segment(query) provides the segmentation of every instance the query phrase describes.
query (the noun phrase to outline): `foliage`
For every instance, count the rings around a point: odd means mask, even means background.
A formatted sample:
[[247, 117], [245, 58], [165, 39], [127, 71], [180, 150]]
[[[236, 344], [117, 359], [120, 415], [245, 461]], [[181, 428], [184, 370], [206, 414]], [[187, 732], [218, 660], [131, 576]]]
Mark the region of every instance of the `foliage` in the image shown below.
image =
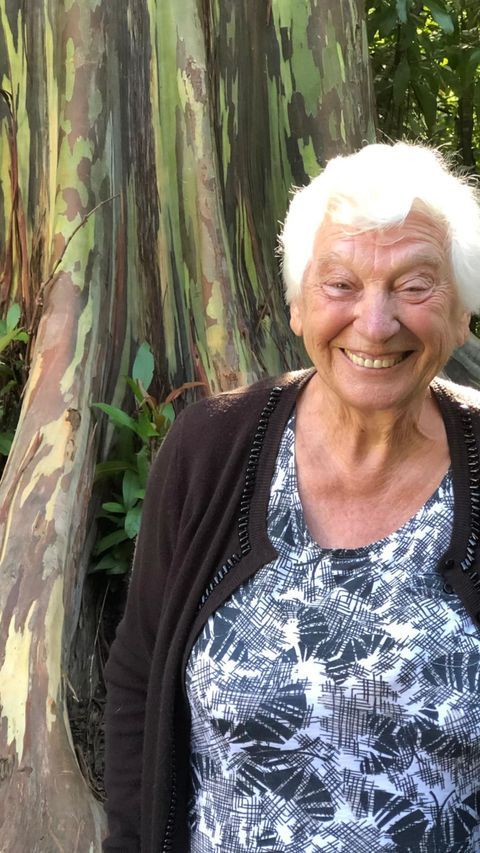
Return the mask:
[[5, 320], [0, 318], [0, 457], [7, 457], [12, 443], [15, 429], [19, 414], [21, 394], [25, 380], [24, 360], [21, 356], [21, 348], [17, 343], [26, 343], [29, 335], [19, 326], [21, 311], [19, 304], [12, 304], [9, 309]]
[[112, 490], [112, 499], [105, 502], [97, 516], [102, 533], [93, 550], [94, 556], [98, 558], [91, 571], [103, 571], [110, 575], [126, 574], [131, 564], [135, 538], [139, 529], [143, 503], [150, 466], [174, 419], [173, 401], [185, 391], [203, 384], [198, 382], [188, 382], [171, 392], [164, 401], [158, 402], [148, 391], [153, 379], [154, 361], [149, 345], [145, 342], [140, 348], [135, 359], [131, 376], [126, 381], [134, 396], [136, 407], [133, 417], [122, 409], [103, 403], [92, 404], [105, 413], [118, 432], [114, 448], [114, 457], [96, 466], [96, 480], [108, 480]]
[[427, 140], [458, 156], [460, 165], [473, 172], [477, 170], [480, 154], [480, 129], [475, 120], [480, 115], [480, 46], [479, 41], [480, 7], [477, 0], [377, 0], [367, 3], [369, 39], [376, 95], [379, 127], [388, 138], [409, 138], [418, 141]]

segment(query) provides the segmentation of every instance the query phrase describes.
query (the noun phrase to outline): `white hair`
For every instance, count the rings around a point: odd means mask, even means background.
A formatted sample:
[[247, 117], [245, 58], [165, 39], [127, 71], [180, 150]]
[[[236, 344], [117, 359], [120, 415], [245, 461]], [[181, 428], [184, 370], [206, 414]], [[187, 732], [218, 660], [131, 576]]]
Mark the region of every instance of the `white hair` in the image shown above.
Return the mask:
[[476, 314], [480, 308], [480, 206], [475, 192], [465, 179], [454, 175], [439, 152], [426, 147], [401, 142], [394, 144], [372, 144], [351, 155], [337, 157], [329, 161], [322, 173], [294, 195], [287, 214], [280, 239], [280, 250], [283, 254], [283, 273], [286, 301], [290, 302], [300, 294], [303, 276], [312, 256], [315, 236], [325, 217], [334, 222], [353, 227], [358, 233], [402, 223], [414, 207], [426, 208], [436, 220], [444, 223], [447, 229], [451, 265], [459, 296], [466, 310]]

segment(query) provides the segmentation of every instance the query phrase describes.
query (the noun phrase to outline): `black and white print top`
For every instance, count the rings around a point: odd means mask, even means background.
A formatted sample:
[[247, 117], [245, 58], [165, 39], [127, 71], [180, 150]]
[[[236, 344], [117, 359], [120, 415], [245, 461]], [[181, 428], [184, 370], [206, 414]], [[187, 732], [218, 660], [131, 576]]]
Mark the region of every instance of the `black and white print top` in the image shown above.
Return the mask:
[[453, 519], [453, 493], [450, 473], [417, 514], [393, 534], [367, 547], [345, 550], [324, 549], [312, 540], [305, 523], [297, 486], [294, 455], [294, 415], [285, 428], [272, 483], [268, 514], [268, 532], [279, 556], [245, 583], [210, 617], [193, 648], [187, 666], [186, 687], [192, 714], [191, 752], [190, 853], [239, 853], [245, 851], [276, 851], [283, 853], [384, 853], [472, 853], [480, 850], [480, 636], [455, 596], [445, 590], [436, 566], [449, 544]]

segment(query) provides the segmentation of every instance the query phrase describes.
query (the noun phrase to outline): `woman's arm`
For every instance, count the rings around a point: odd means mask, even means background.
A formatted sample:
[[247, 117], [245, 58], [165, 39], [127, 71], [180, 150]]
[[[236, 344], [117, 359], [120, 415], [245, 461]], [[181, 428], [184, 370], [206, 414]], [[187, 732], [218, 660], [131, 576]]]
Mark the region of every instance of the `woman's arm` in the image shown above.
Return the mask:
[[151, 661], [174, 549], [179, 515], [179, 495], [180, 487], [177, 476], [177, 448], [180, 441], [183, 418], [179, 417], [169, 433], [151, 469], [143, 509], [141, 526], [136, 544], [132, 575], [124, 617], [118, 627], [106, 669], [107, 695], [105, 725], [106, 747], [105, 783], [107, 794], [106, 810], [108, 818], [109, 832], [104, 844], [104, 851], [121, 851], [127, 853], [140, 850], [140, 809], [143, 743], [145, 708]]

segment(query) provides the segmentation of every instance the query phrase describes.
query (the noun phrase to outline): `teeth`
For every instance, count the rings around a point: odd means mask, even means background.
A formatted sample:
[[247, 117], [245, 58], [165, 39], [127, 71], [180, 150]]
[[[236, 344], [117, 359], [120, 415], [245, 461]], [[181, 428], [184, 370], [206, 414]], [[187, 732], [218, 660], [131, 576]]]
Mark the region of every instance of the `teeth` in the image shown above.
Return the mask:
[[381, 358], [370, 359], [372, 358], [363, 358], [344, 348], [344, 351], [348, 358], [355, 364], [363, 367], [376, 369], [385, 368], [389, 368], [394, 366], [402, 361], [403, 356], [379, 359]]

